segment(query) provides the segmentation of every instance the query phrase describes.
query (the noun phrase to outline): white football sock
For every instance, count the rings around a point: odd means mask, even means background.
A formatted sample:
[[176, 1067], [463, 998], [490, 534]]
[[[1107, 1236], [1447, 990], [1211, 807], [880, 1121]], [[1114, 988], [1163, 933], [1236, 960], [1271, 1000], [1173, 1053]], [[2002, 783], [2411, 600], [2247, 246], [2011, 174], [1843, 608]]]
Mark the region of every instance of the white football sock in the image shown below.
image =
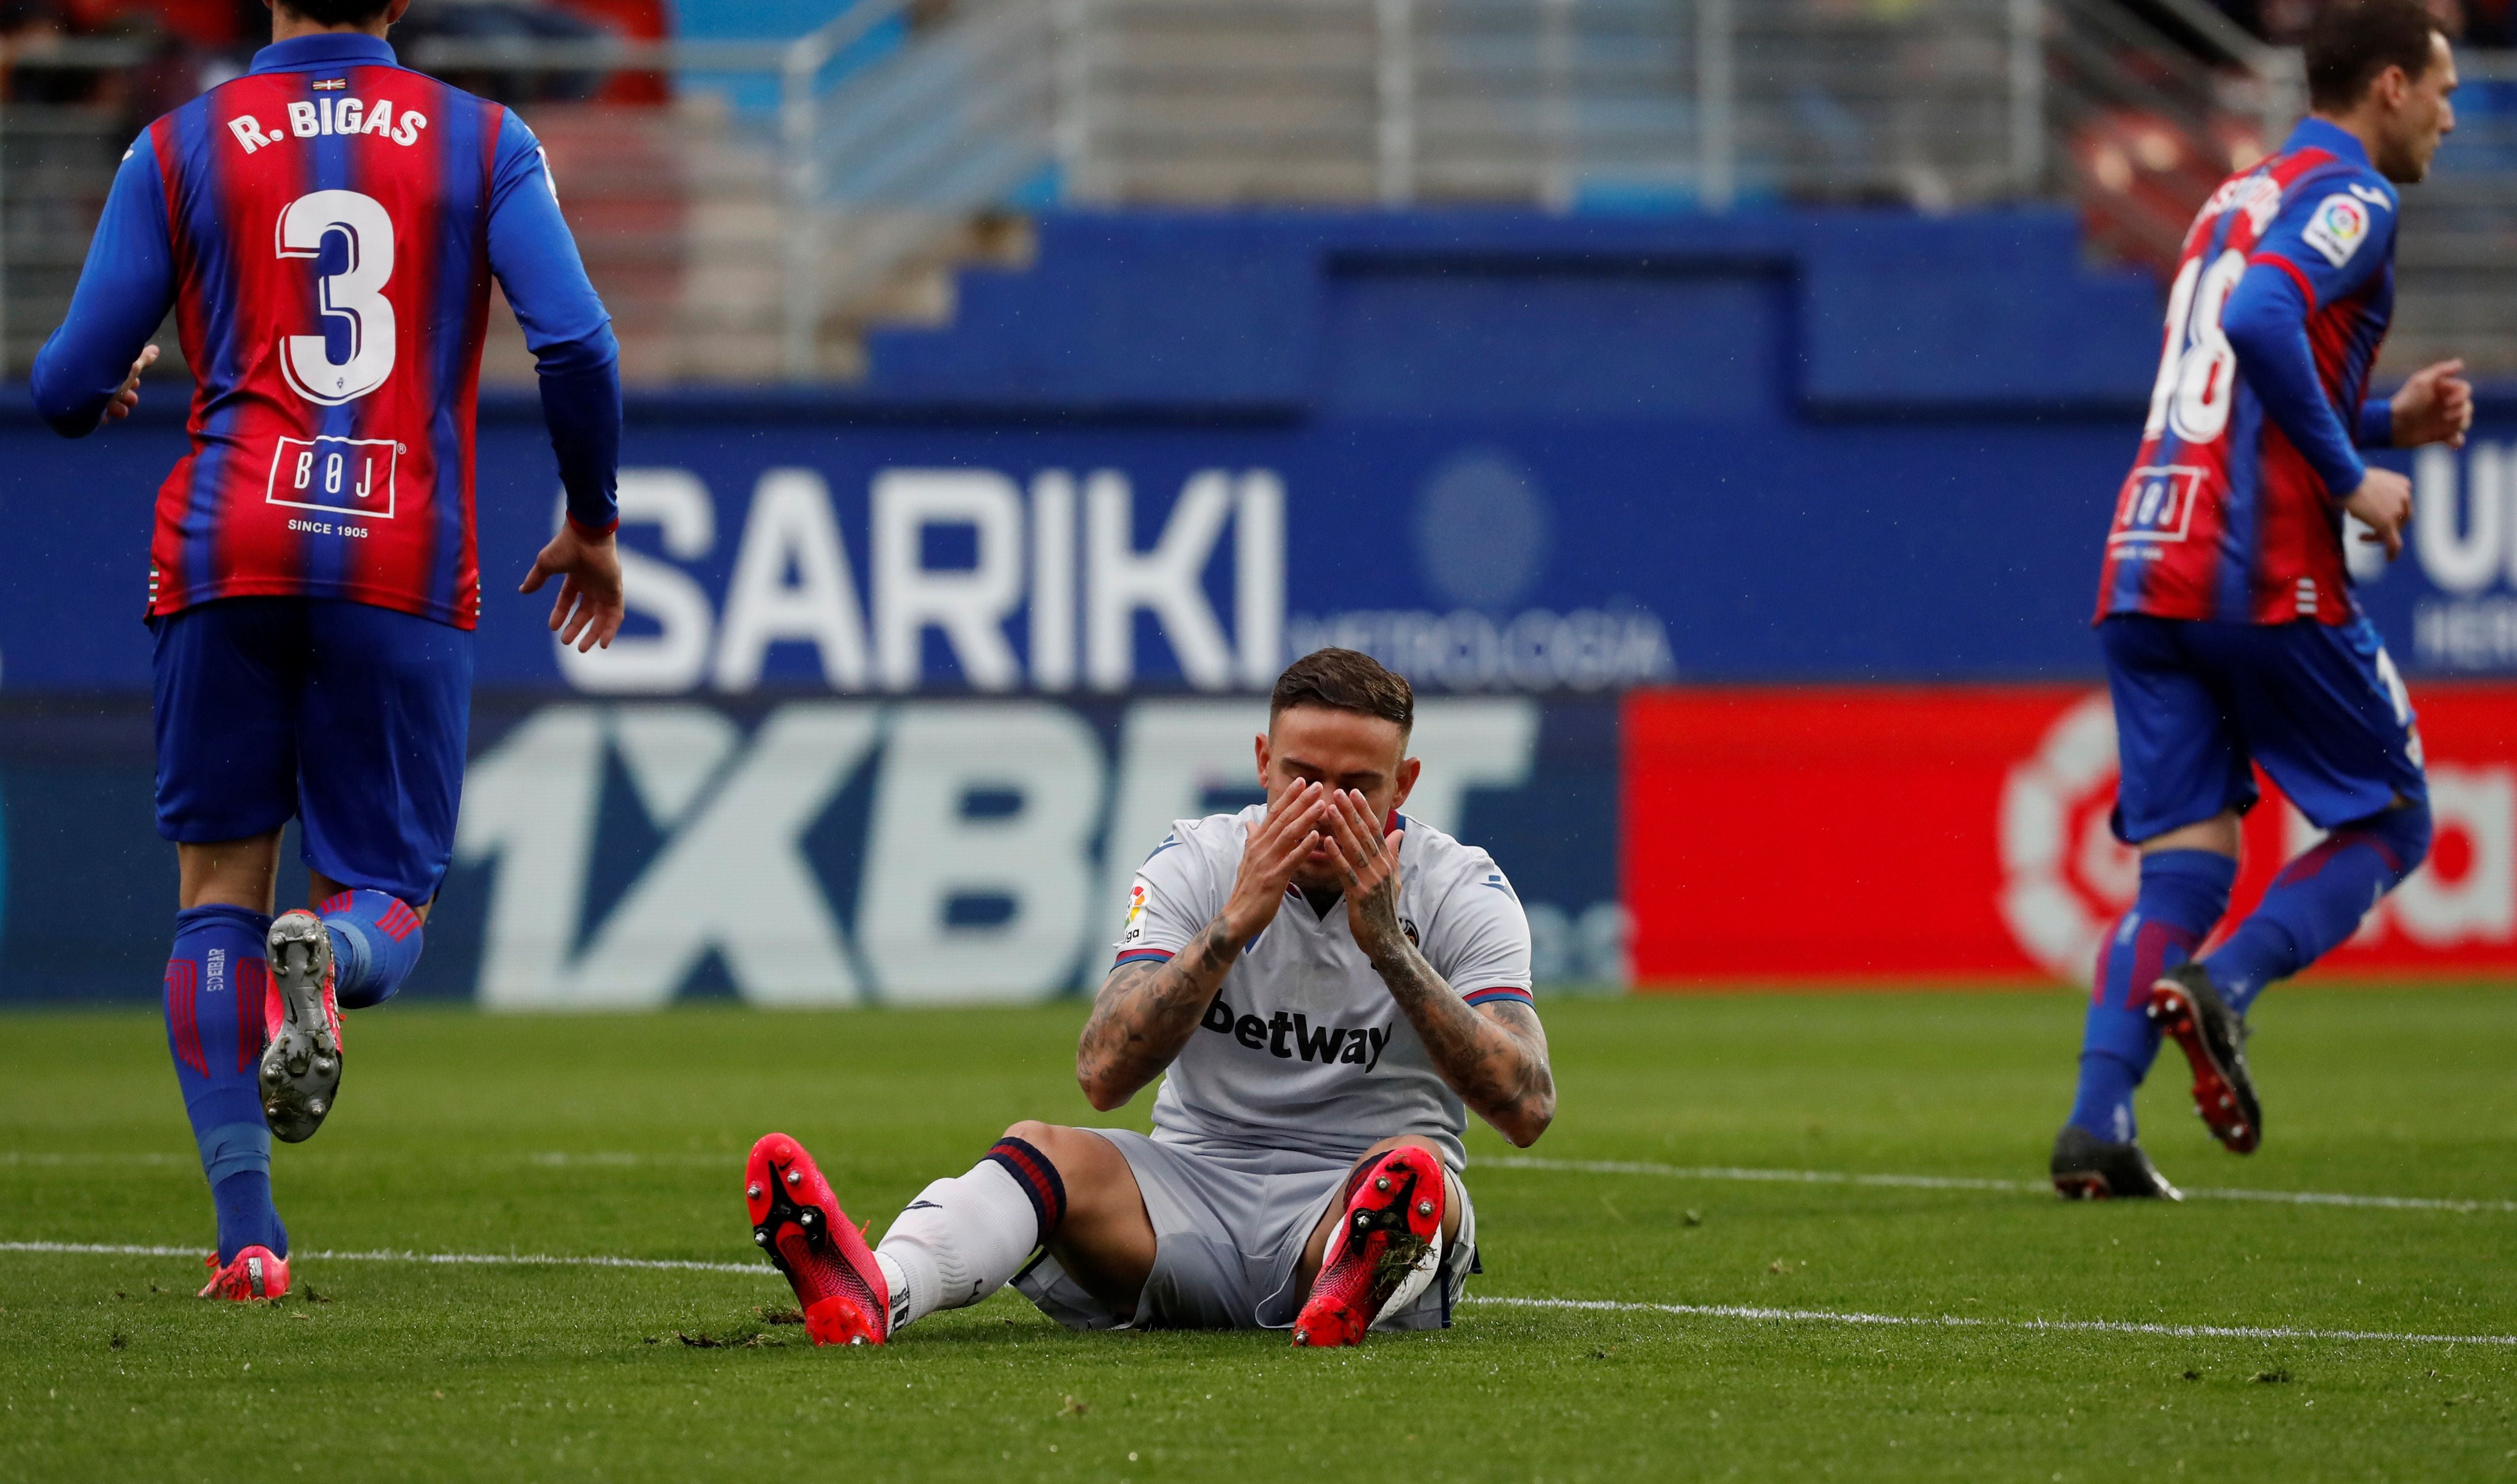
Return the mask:
[[934, 1181], [894, 1220], [875, 1252], [892, 1292], [892, 1331], [937, 1310], [975, 1304], [1006, 1284], [1040, 1245], [1040, 1219], [1023, 1186], [998, 1163], [985, 1160], [964, 1175]]

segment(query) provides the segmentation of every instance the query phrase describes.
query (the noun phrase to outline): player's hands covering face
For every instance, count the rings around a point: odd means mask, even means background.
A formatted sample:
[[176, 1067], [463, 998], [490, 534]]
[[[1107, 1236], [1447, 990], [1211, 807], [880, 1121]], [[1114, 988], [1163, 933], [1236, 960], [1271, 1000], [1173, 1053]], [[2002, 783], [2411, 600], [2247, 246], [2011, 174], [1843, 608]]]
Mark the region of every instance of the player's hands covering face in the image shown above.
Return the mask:
[[1249, 835], [1232, 891], [1223, 911], [1226, 930], [1235, 946], [1246, 945], [1272, 921], [1302, 860], [1321, 839], [1330, 793], [1319, 783], [1292, 780], [1271, 796], [1265, 816]]
[[1397, 910], [1400, 848], [1404, 829], [1385, 830], [1363, 792], [1341, 789], [1329, 794], [1328, 834], [1331, 854], [1337, 861], [1346, 899], [1350, 930], [1368, 957], [1378, 963], [1385, 953], [1392, 951], [1405, 940]]

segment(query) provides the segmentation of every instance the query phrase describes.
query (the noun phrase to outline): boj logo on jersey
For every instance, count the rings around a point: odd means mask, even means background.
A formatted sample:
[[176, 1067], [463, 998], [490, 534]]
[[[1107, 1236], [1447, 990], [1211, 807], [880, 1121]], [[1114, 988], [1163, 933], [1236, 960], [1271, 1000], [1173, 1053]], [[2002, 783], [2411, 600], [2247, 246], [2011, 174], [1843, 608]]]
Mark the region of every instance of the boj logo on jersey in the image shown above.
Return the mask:
[[393, 519], [396, 513], [396, 473], [403, 445], [391, 439], [354, 439], [320, 436], [308, 440], [279, 437], [269, 473], [266, 503], [303, 509], [331, 511], [377, 519]]
[[2122, 491], [2116, 528], [2108, 540], [2111, 547], [2184, 541], [2188, 538], [2197, 491], [2207, 471], [2196, 466], [2146, 466], [2133, 470]]

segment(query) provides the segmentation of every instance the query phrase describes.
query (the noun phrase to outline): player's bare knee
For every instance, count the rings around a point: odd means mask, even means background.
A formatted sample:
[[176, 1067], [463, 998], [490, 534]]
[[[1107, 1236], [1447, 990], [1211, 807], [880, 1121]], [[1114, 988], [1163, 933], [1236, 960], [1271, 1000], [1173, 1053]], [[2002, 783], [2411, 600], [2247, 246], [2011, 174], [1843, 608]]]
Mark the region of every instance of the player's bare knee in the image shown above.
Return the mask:
[[1027, 1144], [1049, 1164], [1068, 1191], [1071, 1211], [1076, 1201], [1089, 1201], [1099, 1153], [1110, 1148], [1104, 1140], [1082, 1130], [1026, 1119], [1008, 1126], [1003, 1138]]
[[1124, 1155], [1109, 1141], [1088, 1130], [1023, 1120], [1007, 1127], [1004, 1138], [1024, 1142], [1051, 1166], [1065, 1197], [1063, 1228], [1066, 1235], [1104, 1233], [1114, 1220], [1123, 1224], [1145, 1221], [1142, 1199]]
[[1010, 1124], [1004, 1131], [1003, 1138], [1021, 1141], [1039, 1150], [1052, 1161], [1056, 1162], [1065, 1137], [1071, 1130], [1038, 1121], [1024, 1120]]
[[1399, 1148], [1416, 1148], [1435, 1156], [1438, 1162], [1442, 1152], [1429, 1138], [1414, 1135], [1399, 1135], [1385, 1139], [1371, 1146], [1355, 1163], [1357, 1167]]
[[276, 829], [261, 835], [211, 843], [179, 843], [179, 907], [185, 909], [211, 905], [239, 907], [268, 913], [274, 909], [281, 830]]

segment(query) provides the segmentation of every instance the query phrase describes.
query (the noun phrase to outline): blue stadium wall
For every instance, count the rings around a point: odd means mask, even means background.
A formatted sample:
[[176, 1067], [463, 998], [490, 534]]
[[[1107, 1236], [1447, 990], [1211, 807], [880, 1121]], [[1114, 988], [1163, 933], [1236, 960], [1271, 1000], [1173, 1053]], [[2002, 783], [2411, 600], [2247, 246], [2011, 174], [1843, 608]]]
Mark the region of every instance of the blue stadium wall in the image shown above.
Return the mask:
[[[1131, 868], [1171, 817], [1245, 800], [1263, 686], [1287, 657], [1331, 642], [1374, 650], [1427, 695], [1425, 818], [1494, 848], [1532, 906], [1546, 978], [1600, 980], [1620, 972], [1618, 694], [1642, 684], [2086, 681], [2095, 550], [2137, 433], [2156, 359], [2158, 291], [2147, 276], [2090, 269], [2064, 215], [1779, 214], [1726, 220], [1131, 213], [1046, 217], [1030, 269], [965, 274], [950, 327], [877, 336], [869, 382], [844, 392], [692, 392], [633, 397], [622, 458], [634, 621], [611, 655], [564, 657], [514, 584], [555, 518], [555, 471], [532, 400], [491, 400], [481, 418], [479, 514], [486, 579], [472, 772], [463, 832], [415, 992], [518, 1005], [639, 1005], [708, 994], [781, 1004], [1039, 996], [1094, 980]], [[13, 554], [0, 582], [0, 997], [134, 998], [153, 994], [173, 892], [172, 858], [150, 829], [145, 552], [150, 491], [181, 450], [180, 419], [161, 389], [140, 418], [78, 444], [58, 441], [14, 403], [0, 430], [0, 511]], [[2491, 401], [2475, 449], [2421, 468], [2425, 541], [2367, 597], [2408, 671], [2492, 673], [2517, 666], [2514, 403]]]

